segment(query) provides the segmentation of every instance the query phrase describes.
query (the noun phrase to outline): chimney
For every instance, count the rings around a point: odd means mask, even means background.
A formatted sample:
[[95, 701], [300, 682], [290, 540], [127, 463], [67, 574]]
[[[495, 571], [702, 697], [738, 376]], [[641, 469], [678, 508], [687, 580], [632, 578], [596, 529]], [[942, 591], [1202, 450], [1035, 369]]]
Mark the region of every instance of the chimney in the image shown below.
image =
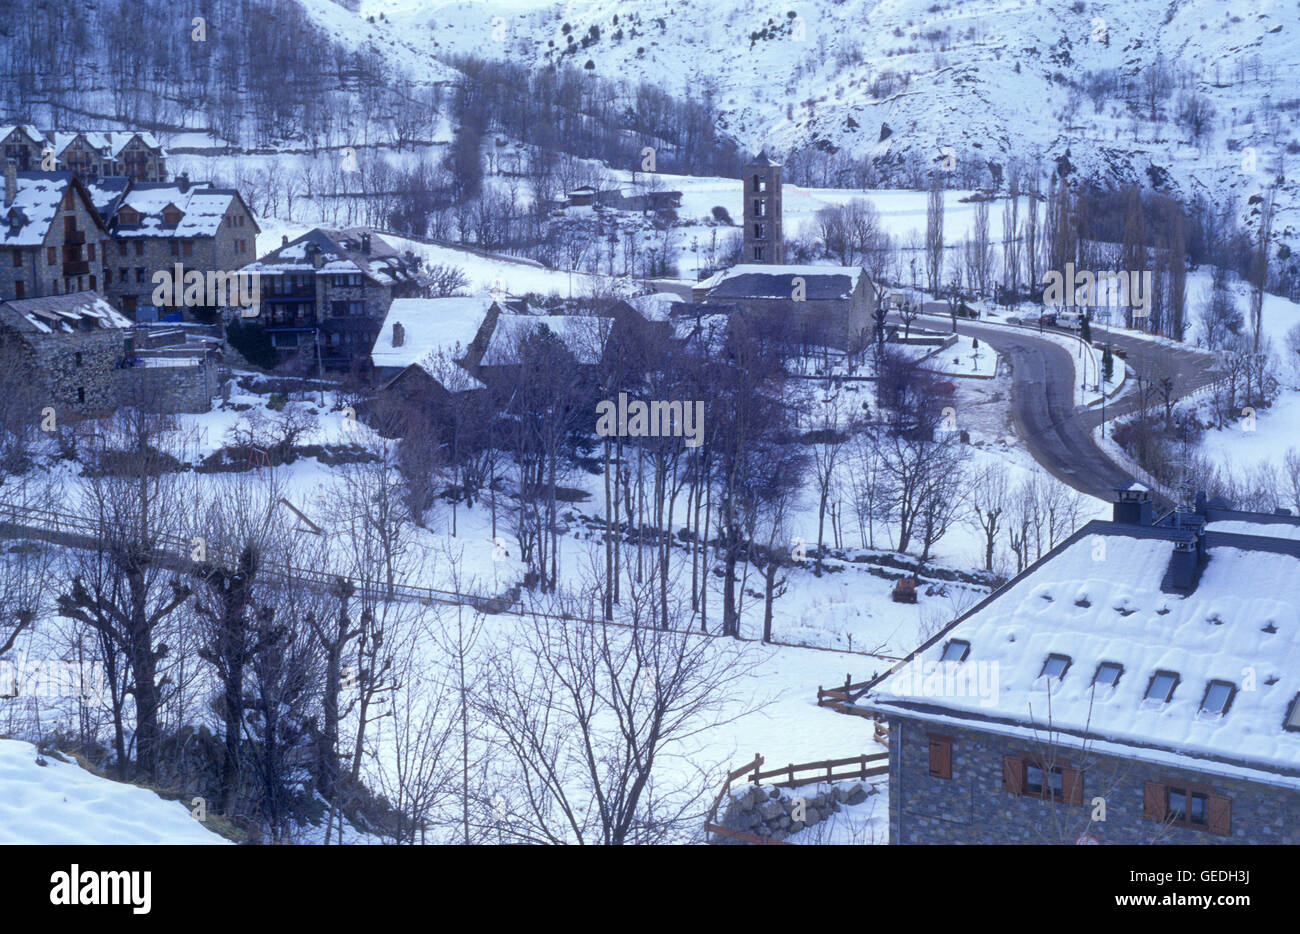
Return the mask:
[[188, 191], [190, 184], [188, 173], [186, 172], [177, 176], [177, 183], [178, 189], [181, 194], [184, 194]]
[[289, 242], [289, 239], [286, 233], [282, 237], [282, 246], [287, 246]]
[[1117, 498], [1113, 506], [1112, 520], [1117, 523], [1148, 526], [1152, 525], [1153, 517], [1153, 509], [1150, 489], [1137, 482], [1128, 487], [1116, 488]]
[[404, 342], [404, 330], [403, 325], [399, 322], [395, 321], [393, 324], [392, 345], [395, 348], [403, 346]]
[[1178, 592], [1189, 592], [1195, 588], [1197, 580], [1200, 555], [1196, 535], [1184, 539], [1175, 541], [1173, 554], [1170, 561], [1162, 590], [1172, 590]]
[[371, 251], [371, 239], [369, 233], [362, 233], [360, 237], [361, 245], [361, 250], [363, 254], [369, 255]]
[[12, 205], [16, 198], [18, 189], [17, 170], [16, 160], [8, 159], [5, 165], [5, 179], [4, 206], [8, 207]]

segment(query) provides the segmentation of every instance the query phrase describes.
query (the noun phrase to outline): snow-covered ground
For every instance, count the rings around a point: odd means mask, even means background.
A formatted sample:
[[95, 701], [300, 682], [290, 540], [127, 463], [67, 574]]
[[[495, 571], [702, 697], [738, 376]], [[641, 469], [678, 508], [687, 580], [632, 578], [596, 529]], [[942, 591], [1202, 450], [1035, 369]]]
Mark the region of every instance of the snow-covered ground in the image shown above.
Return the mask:
[[89, 845], [181, 844], [186, 845], [222, 844], [229, 841], [209, 830], [180, 802], [167, 801], [147, 789], [97, 776], [73, 761], [51, 754], [41, 755], [33, 744], [17, 740], [0, 739], [0, 844]]

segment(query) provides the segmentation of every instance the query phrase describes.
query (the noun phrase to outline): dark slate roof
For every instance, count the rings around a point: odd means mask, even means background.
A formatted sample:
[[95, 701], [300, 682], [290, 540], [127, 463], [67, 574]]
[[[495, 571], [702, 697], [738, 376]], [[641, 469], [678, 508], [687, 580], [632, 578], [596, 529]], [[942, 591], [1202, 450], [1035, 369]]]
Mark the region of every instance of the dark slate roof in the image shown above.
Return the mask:
[[709, 299], [790, 299], [794, 292], [794, 278], [803, 278], [806, 300], [832, 300], [849, 298], [856, 287], [860, 270], [844, 270], [833, 273], [811, 272], [800, 268], [789, 271], [778, 271], [783, 268], [773, 266], [771, 272], [739, 272], [739, 266], [708, 292]]

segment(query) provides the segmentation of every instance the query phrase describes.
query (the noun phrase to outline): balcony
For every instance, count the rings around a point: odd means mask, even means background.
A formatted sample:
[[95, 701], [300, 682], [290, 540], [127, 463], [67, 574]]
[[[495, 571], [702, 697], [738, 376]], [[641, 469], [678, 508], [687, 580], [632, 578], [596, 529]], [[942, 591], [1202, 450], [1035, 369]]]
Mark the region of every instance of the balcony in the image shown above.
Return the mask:
[[65, 262], [63, 265], [63, 277], [71, 277], [89, 274], [90, 268], [88, 261], [83, 261]]
[[80, 245], [85, 243], [86, 239], [85, 231], [81, 230], [65, 231], [64, 242], [68, 245]]

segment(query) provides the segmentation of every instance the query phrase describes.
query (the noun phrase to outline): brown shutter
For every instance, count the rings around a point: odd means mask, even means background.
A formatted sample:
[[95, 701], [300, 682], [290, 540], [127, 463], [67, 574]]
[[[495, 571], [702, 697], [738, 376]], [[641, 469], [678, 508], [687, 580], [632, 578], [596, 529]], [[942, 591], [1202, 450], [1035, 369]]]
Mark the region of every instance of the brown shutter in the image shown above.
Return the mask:
[[1062, 798], [1064, 803], [1072, 805], [1082, 805], [1082, 775], [1080, 770], [1066, 766], [1062, 766]]
[[1022, 757], [1014, 756], [1003, 756], [1003, 790], [1018, 794], [1022, 793], [1024, 770]]
[[1143, 819], [1163, 822], [1166, 816], [1167, 802], [1165, 786], [1159, 783], [1151, 782], [1144, 782], [1143, 789]]
[[1231, 799], [1222, 795], [1210, 794], [1208, 798], [1208, 828], [1210, 832], [1226, 836], [1230, 834], [1230, 825]]
[[952, 740], [945, 738], [930, 738], [929, 743], [930, 757], [929, 774], [933, 777], [945, 779], [952, 779]]

